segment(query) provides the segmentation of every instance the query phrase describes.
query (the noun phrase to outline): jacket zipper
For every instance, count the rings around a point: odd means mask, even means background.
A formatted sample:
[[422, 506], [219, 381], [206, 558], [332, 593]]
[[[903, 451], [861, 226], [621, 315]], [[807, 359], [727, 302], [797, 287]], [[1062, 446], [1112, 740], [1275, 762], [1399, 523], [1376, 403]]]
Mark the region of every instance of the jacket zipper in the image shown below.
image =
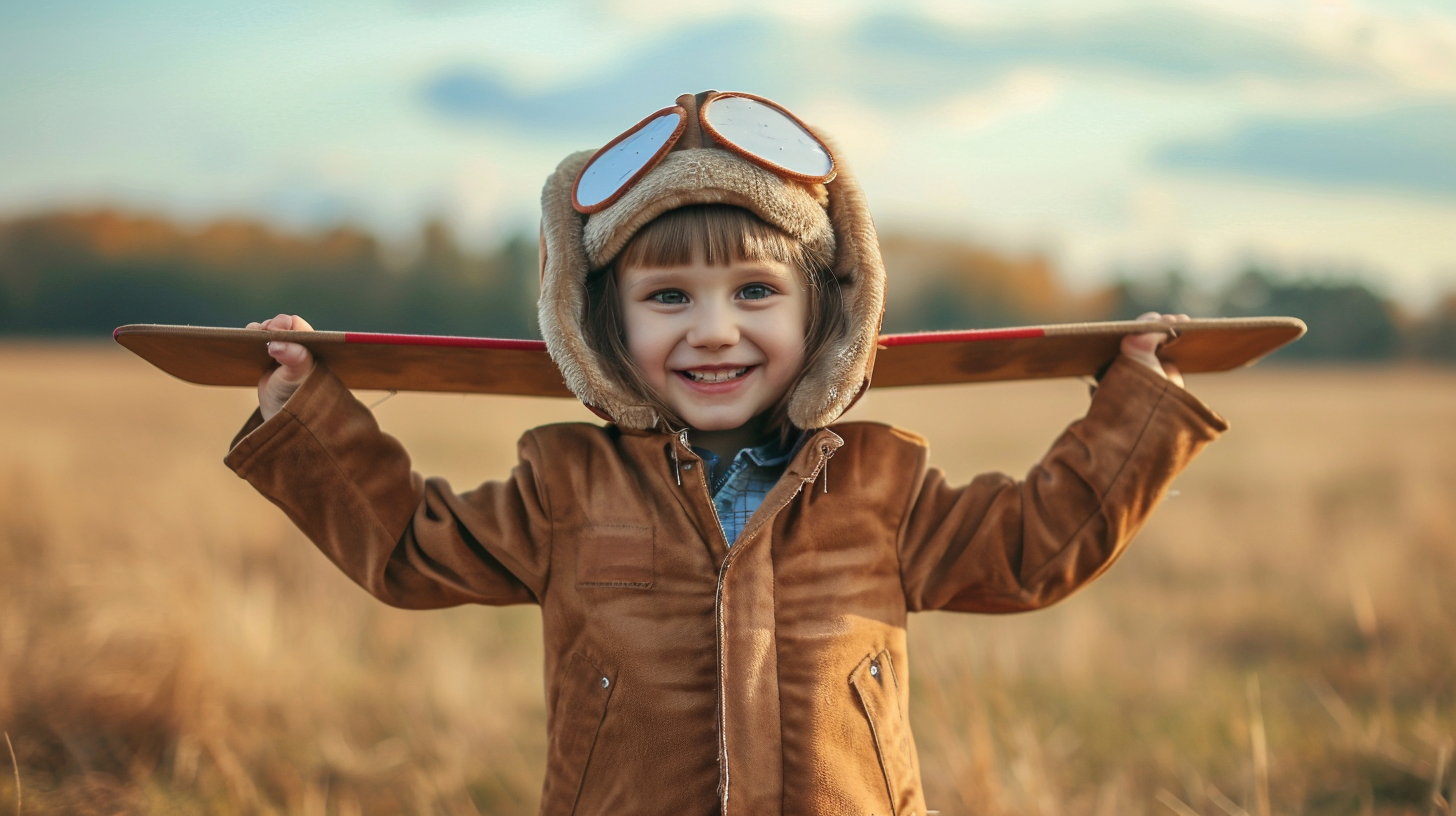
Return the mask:
[[[739, 548], [728, 542], [710, 492], [706, 476], [700, 466], [699, 473], [719, 537], [724, 541], [727, 554], [720, 568], [715, 593], [715, 609], [718, 646], [718, 706], [721, 764], [721, 784], [720, 805], [723, 816], [728, 816], [729, 787], [730, 775], [728, 759], [726, 728], [726, 686], [724, 649], [726, 631], [722, 601], [727, 571]], [[791, 502], [803, 491], [806, 484], [813, 484], [835, 452], [829, 444], [820, 444], [820, 457], [814, 469], [808, 477], [801, 480], [793, 492], [774, 508], [770, 516], [775, 515]], [[678, 438], [687, 448], [687, 433], [684, 429]], [[747, 544], [745, 539], [738, 544]]]
[[[704, 468], [698, 467], [698, 473], [713, 519], [715, 532], [723, 543], [726, 554], [720, 569], [715, 591], [715, 609], [717, 637], [718, 707], [720, 743], [721, 806], [726, 814], [727, 805], [728, 771], [725, 718], [724, 634], [721, 610], [724, 580], [728, 566], [733, 556], [732, 542], [727, 541], [719, 514], [713, 501]], [[680, 465], [676, 444], [671, 449], [678, 487], [682, 485]], [[687, 429], [678, 433], [678, 440], [685, 449], [691, 450], [687, 437]]]

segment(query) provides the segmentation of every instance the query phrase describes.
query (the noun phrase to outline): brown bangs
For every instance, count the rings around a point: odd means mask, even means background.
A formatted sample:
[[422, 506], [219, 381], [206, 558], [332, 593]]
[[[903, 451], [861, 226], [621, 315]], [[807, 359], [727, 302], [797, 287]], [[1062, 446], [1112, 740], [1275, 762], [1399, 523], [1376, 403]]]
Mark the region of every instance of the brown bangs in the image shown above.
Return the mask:
[[656, 218], [634, 235], [615, 261], [615, 267], [659, 268], [692, 264], [698, 256], [709, 266], [721, 266], [739, 262], [775, 261], [806, 272], [817, 266], [828, 266], [829, 259], [810, 258], [802, 244], [745, 209], [727, 205], [694, 205], [671, 210]]

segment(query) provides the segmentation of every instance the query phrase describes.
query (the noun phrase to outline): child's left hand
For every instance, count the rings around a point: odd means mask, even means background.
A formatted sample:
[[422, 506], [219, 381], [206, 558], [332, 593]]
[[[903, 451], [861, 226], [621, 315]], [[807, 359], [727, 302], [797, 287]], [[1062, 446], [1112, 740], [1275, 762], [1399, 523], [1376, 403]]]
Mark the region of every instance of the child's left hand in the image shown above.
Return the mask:
[[[1160, 345], [1170, 339], [1170, 335], [1153, 332], [1126, 335], [1121, 342], [1121, 353], [1146, 366], [1179, 387], [1184, 387], [1184, 379], [1176, 365], [1158, 358], [1157, 350]], [[1156, 312], [1149, 312], [1138, 316], [1139, 320], [1161, 321], [1171, 323], [1182, 323], [1191, 321], [1187, 314], [1160, 314]]]

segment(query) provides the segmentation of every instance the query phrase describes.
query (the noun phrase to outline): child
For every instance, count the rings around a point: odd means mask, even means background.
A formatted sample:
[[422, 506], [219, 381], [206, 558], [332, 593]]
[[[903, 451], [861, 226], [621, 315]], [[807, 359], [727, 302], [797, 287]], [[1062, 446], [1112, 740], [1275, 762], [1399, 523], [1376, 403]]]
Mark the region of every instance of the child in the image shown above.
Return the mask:
[[[260, 408], [234, 441], [225, 462], [289, 515], [341, 569], [377, 598], [401, 607], [533, 603], [542, 607], [549, 739], [542, 814], [924, 814], [917, 755], [908, 724], [907, 611], [1011, 612], [1046, 607], [1098, 575], [1114, 560], [1183, 466], [1227, 426], [1163, 372], [1153, 334], [1130, 338], [1100, 381], [1086, 417], [1069, 427], [1024, 482], [990, 473], [957, 488], [926, 465], [927, 445], [915, 434], [873, 423], [833, 424], [869, 382], [882, 310], [884, 275], [870, 216], [855, 179], [812, 132], [766, 99], [710, 93], [684, 96], [602, 150], [564, 160], [543, 190], [540, 326], [569, 388], [610, 424], [554, 424], [525, 433], [512, 477], [457, 495], [445, 482], [412, 474], [408, 457], [331, 373], [298, 344], [271, 343], [280, 366], [260, 381]], [[299, 318], [281, 315], [254, 328], [310, 328]]]

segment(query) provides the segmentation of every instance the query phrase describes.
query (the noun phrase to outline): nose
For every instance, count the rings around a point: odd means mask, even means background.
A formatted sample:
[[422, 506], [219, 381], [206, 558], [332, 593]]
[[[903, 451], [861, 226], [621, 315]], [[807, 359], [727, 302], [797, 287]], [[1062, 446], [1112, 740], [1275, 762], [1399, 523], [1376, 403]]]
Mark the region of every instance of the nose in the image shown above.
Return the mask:
[[731, 305], [714, 303], [699, 310], [696, 321], [690, 329], [686, 339], [693, 347], [714, 350], [731, 346], [739, 342], [740, 333]]

